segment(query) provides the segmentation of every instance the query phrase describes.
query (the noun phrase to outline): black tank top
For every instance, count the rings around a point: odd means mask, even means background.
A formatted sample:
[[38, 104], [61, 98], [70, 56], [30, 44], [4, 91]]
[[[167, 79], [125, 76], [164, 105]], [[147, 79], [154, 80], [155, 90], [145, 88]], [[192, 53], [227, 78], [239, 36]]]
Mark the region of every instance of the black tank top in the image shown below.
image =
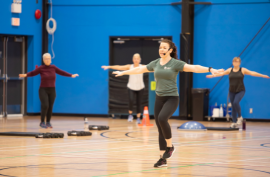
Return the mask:
[[245, 91], [245, 88], [243, 80], [244, 79], [244, 75], [241, 70], [243, 68], [238, 69], [240, 70], [236, 72], [233, 71], [233, 67], [229, 75], [229, 82], [230, 84], [229, 91], [232, 92], [236, 93], [241, 91]]

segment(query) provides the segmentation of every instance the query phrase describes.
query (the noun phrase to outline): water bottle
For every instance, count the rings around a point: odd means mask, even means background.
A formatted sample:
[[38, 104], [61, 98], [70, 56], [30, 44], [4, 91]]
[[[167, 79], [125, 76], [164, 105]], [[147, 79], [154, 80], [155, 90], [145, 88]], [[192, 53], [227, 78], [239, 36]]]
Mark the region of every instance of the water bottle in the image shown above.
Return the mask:
[[242, 125], [242, 129], [245, 130], [246, 130], [246, 119], [243, 119]]
[[87, 130], [88, 130], [88, 120], [85, 116], [84, 121], [84, 129]]
[[213, 111], [215, 107], [216, 109], [215, 105], [211, 105], [210, 108], [210, 116], [213, 116]]
[[223, 107], [224, 115], [223, 113], [224, 117], [226, 117], [227, 112], [227, 108], [225, 103]]
[[214, 116], [214, 109], [217, 108], [218, 108], [217, 103], [217, 101], [211, 108], [211, 116], [213, 117], [217, 117], [217, 115]]
[[219, 117], [223, 117], [223, 113], [224, 114], [222, 103], [220, 106], [219, 113]]

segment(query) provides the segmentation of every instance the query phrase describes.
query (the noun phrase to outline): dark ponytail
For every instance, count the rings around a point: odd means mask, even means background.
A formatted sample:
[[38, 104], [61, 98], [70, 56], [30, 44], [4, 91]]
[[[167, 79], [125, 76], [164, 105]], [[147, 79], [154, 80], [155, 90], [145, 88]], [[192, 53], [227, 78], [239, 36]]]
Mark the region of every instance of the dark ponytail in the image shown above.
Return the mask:
[[178, 59], [177, 51], [177, 47], [176, 46], [172, 41], [168, 39], [165, 39], [160, 42], [169, 44], [170, 49], [172, 49], [172, 53], [170, 53], [170, 56], [175, 59]]

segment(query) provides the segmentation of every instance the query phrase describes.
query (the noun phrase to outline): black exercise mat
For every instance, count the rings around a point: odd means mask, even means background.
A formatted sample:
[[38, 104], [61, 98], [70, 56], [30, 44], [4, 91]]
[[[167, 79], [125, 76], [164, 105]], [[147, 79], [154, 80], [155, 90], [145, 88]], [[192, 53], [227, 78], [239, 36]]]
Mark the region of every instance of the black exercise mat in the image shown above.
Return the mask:
[[239, 130], [239, 128], [235, 128], [225, 127], [204, 127], [208, 130], [222, 131], [235, 131]]
[[34, 137], [38, 134], [40, 134], [40, 132], [0, 132], [0, 135], [5, 136], [34, 136]]

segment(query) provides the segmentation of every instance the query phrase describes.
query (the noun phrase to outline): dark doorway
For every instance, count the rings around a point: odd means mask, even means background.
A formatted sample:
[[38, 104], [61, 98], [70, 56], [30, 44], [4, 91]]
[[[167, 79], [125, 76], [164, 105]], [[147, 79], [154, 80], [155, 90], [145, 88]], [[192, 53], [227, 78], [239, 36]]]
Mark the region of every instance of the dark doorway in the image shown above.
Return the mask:
[[26, 69], [26, 48], [25, 50], [26, 42], [26, 37], [20, 36], [0, 36], [0, 63], [1, 67], [0, 68], [1, 72], [0, 77], [1, 80], [0, 85], [0, 95], [1, 93], [0, 102], [1, 117], [14, 116], [20, 116], [20, 117], [24, 114], [25, 106], [25, 81], [17, 76], [21, 73], [25, 73]]
[[[158, 51], [161, 39], [172, 39], [172, 37], [110, 37], [110, 65], [121, 65], [132, 64], [132, 58], [135, 53], [139, 53], [141, 56], [141, 64], [145, 65], [149, 63], [154, 60], [159, 58], [159, 54]], [[116, 77], [112, 75], [112, 71], [109, 71], [109, 114], [123, 114], [128, 113], [128, 94], [127, 85], [129, 76]], [[144, 81], [145, 87], [142, 106], [148, 106], [149, 102], [148, 96], [149, 90], [149, 84], [148, 82], [149, 78], [148, 74], [144, 74]], [[134, 103], [133, 112], [136, 113], [136, 103]]]

